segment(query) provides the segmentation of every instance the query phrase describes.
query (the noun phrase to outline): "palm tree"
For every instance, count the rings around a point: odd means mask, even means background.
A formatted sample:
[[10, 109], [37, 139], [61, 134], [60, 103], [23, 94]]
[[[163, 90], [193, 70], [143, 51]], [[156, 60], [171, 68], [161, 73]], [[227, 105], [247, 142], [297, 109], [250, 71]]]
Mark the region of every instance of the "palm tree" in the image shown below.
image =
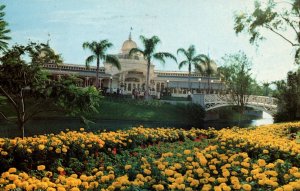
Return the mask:
[[208, 78], [207, 84], [208, 86], [208, 91], [210, 94], [211, 89], [210, 84], [210, 78], [215, 72], [215, 71], [212, 64], [215, 62], [208, 56], [206, 55], [201, 55], [201, 59], [199, 61], [198, 65], [196, 65], [196, 69], [202, 73], [204, 73]]
[[188, 65], [188, 73], [189, 71], [188, 78], [188, 83], [189, 91], [191, 91], [191, 75], [192, 65], [195, 68], [199, 68], [200, 72], [203, 71], [200, 69], [202, 69], [199, 65], [199, 63], [202, 59], [203, 61], [203, 54], [196, 55], [195, 45], [190, 45], [188, 49], [186, 50], [182, 48], [180, 48], [177, 50], [177, 54], [181, 53], [182, 54], [186, 57], [186, 59], [179, 63], [179, 68], [180, 70], [183, 66]]
[[8, 42], [6, 42], [12, 38], [6, 35], [10, 32], [10, 31], [11, 30], [7, 29], [8, 23], [4, 21], [3, 17], [5, 16], [5, 12], [3, 11], [5, 7], [5, 5], [0, 5], [0, 51], [2, 51], [6, 50], [8, 46]]
[[146, 59], [147, 63], [146, 85], [146, 87], [145, 98], [148, 99], [149, 95], [150, 74], [150, 70], [151, 62], [153, 59], [156, 59], [160, 61], [164, 64], [165, 62], [165, 58], [170, 58], [174, 60], [177, 64], [177, 61], [175, 57], [171, 54], [166, 52], [155, 52], [156, 46], [161, 42], [159, 38], [156, 36], [152, 36], [151, 38], [147, 38], [142, 35], [141, 34], [140, 38], [144, 47], [144, 50], [143, 50], [139, 48], [133, 48], [130, 50], [129, 55], [130, 56], [134, 54], [139, 53], [143, 55], [144, 59]]
[[83, 49], [89, 49], [92, 53], [92, 55], [88, 56], [86, 59], [86, 67], [89, 68], [90, 64], [91, 63], [96, 60], [97, 65], [96, 72], [96, 85], [95, 83], [96, 88], [99, 88], [99, 69], [100, 61], [103, 60], [106, 62], [111, 64], [116, 67], [120, 70], [121, 68], [121, 66], [117, 57], [115, 56], [106, 54], [107, 49], [113, 46], [108, 40], [102, 40], [98, 42], [94, 41], [90, 42], [84, 42], [82, 46], [83, 46]]

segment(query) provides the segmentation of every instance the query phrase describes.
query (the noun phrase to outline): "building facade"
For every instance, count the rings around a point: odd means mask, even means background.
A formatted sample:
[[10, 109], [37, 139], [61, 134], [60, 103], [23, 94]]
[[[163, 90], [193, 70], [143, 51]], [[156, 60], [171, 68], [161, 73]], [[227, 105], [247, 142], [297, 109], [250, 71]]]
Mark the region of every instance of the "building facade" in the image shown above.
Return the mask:
[[[129, 35], [129, 39], [124, 42], [121, 49], [121, 53], [114, 55], [118, 58], [121, 65], [121, 70], [119, 70], [108, 63], [104, 63], [104, 67], [100, 67], [99, 83], [101, 88], [106, 92], [122, 92], [122, 94], [132, 94], [134, 90], [136, 90], [142, 93], [145, 89], [147, 66], [147, 62], [140, 53], [129, 57], [129, 51], [133, 48], [138, 47]], [[151, 63], [150, 72], [150, 83], [151, 95], [158, 96], [162, 93], [168, 93], [175, 97], [185, 97], [189, 94], [188, 87], [188, 72], [178, 71], [171, 71], [155, 70], [155, 66]], [[47, 64], [43, 66], [51, 75], [53, 79], [57, 79], [64, 75], [68, 75], [73, 74], [82, 79], [81, 86], [89, 86], [95, 84], [96, 80], [96, 67], [91, 67], [87, 69], [85, 65], [69, 64], [65, 64], [59, 67], [54, 64]], [[200, 73], [192, 72], [191, 77], [191, 85], [192, 89], [191, 93], [218, 93], [224, 90], [224, 85], [218, 77], [212, 77], [202, 76]], [[213, 68], [217, 71], [217, 65], [213, 62]]]

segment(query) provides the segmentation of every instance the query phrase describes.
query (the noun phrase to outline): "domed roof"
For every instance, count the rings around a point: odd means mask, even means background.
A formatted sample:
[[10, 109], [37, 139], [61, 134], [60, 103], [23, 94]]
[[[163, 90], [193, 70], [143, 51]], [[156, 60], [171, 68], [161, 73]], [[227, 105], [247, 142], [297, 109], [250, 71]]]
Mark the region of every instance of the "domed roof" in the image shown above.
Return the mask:
[[136, 42], [135, 42], [130, 38], [124, 42], [122, 46], [122, 53], [127, 54], [128, 54], [131, 49], [133, 48], [137, 48], [137, 46]]

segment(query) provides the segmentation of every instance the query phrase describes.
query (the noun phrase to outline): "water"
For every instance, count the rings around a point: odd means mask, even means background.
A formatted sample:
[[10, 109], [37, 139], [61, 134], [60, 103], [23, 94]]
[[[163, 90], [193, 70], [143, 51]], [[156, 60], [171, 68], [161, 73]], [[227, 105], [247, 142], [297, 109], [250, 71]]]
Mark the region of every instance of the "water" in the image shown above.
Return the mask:
[[[58, 133], [67, 129], [74, 130], [78, 130], [85, 125], [80, 123], [80, 120], [76, 118], [53, 118], [49, 119], [36, 119], [29, 122], [26, 126], [25, 132], [26, 136], [32, 136], [38, 134]], [[145, 127], [166, 127], [187, 128], [191, 128], [186, 125], [187, 124], [175, 122], [164, 122], [150, 121], [146, 122], [144, 121], [108, 120], [96, 120], [95, 124], [91, 124], [87, 130], [91, 131], [104, 130], [104, 129], [109, 130], [125, 129], [142, 125]], [[204, 124], [199, 128], [204, 128], [213, 127], [217, 129], [220, 129], [228, 127], [237, 126], [241, 127], [256, 126], [267, 124], [271, 124], [274, 122], [272, 117], [265, 112], [262, 119], [251, 120], [245, 121], [231, 121], [217, 120], [204, 122]], [[18, 128], [13, 124], [8, 124], [0, 121], [0, 137], [9, 137], [20, 136], [20, 132]]]

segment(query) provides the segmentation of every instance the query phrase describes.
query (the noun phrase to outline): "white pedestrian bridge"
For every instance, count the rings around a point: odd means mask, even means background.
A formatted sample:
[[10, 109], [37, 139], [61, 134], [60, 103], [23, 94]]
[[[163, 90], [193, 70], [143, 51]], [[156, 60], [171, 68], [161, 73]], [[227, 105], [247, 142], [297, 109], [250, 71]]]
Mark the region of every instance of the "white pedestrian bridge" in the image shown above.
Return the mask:
[[[223, 95], [215, 94], [193, 94], [192, 101], [194, 103], [199, 104], [207, 111], [222, 107], [228, 106], [232, 106], [237, 105], [237, 102], [233, 100], [232, 95], [227, 94]], [[278, 99], [272, 97], [262, 96], [250, 95], [245, 97], [245, 106], [248, 107], [263, 111], [273, 116], [276, 112], [277, 114], [278, 107], [277, 102], [278, 104]]]

